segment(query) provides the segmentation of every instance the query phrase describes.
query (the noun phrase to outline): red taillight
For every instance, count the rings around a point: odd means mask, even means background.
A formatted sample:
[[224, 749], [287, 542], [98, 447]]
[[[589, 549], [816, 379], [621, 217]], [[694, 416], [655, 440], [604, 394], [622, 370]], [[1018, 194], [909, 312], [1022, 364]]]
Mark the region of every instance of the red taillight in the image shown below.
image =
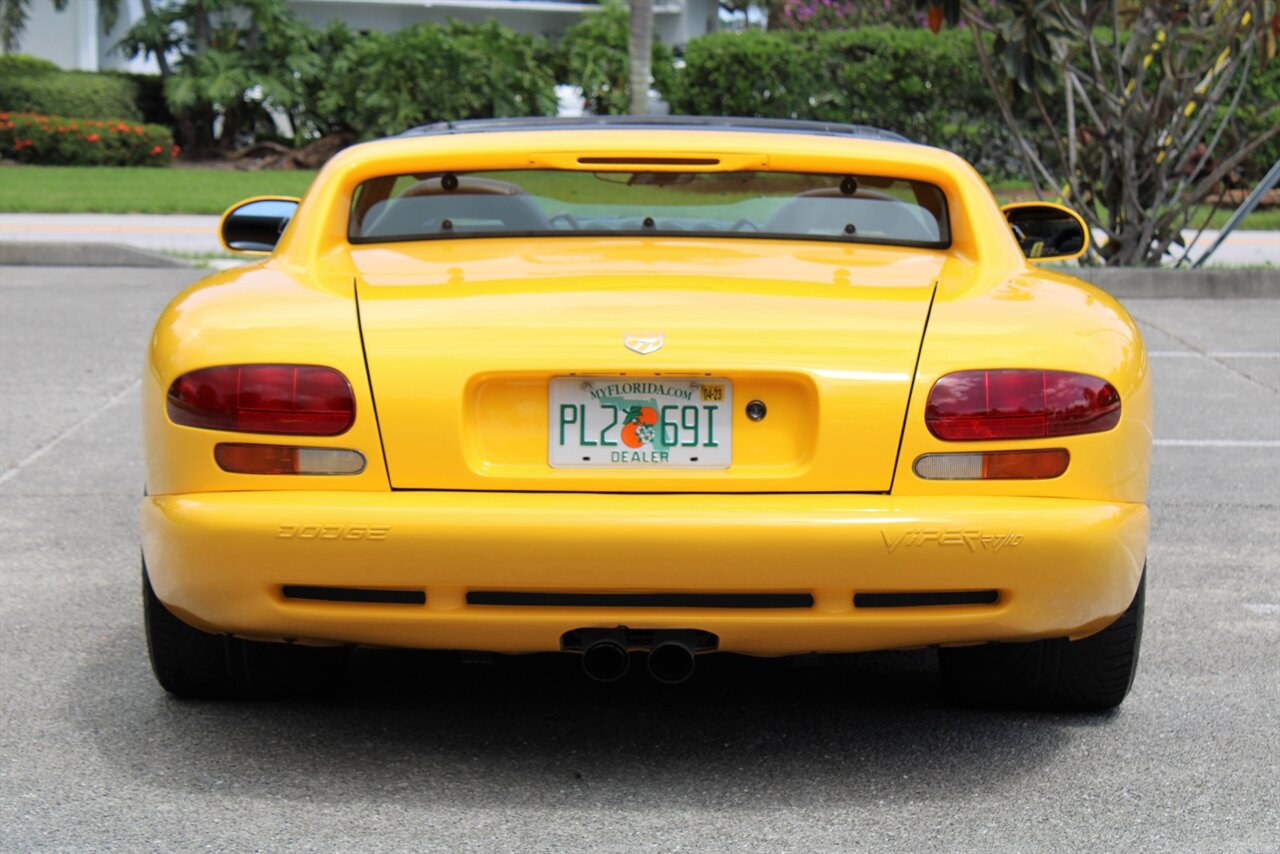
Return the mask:
[[1020, 370], [982, 370], [952, 373], [940, 378], [930, 391], [925, 417], [930, 433], [943, 440], [986, 440], [1051, 437], [1106, 431], [1116, 426], [1121, 414], [1120, 396], [1114, 387], [1101, 378], [1067, 372]]
[[350, 383], [342, 373], [327, 367], [300, 365], [234, 365], [206, 368], [184, 374], [174, 381], [168, 392], [167, 411], [173, 423], [187, 426], [238, 432], [302, 435], [337, 435], [349, 429], [354, 419], [354, 397]]

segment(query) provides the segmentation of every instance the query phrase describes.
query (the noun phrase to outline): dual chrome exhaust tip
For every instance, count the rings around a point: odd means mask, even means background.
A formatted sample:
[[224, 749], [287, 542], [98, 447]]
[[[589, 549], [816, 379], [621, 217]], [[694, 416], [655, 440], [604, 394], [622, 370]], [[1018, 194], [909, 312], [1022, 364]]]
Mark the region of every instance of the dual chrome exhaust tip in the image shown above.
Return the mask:
[[619, 680], [629, 671], [630, 657], [628, 650], [619, 642], [608, 639], [595, 641], [583, 650], [582, 659], [583, 670], [592, 679], [599, 682], [611, 682]]
[[582, 629], [567, 633], [562, 639], [562, 648], [568, 651], [581, 651], [583, 671], [592, 679], [599, 682], [614, 682], [624, 677], [630, 669], [632, 648], [647, 649], [646, 666], [651, 677], [662, 684], [675, 685], [688, 681], [694, 670], [696, 653], [717, 649], [718, 639], [709, 633], [692, 630], [633, 630], [620, 627], [616, 629]]

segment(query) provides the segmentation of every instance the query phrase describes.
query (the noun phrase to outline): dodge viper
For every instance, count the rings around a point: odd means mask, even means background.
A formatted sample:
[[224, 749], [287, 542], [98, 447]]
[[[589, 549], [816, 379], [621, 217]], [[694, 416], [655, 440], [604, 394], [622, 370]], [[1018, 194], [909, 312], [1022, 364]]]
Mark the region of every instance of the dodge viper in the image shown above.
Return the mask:
[[353, 646], [576, 655], [591, 678], [615, 681], [633, 666], [668, 684], [689, 679], [698, 657], [722, 652], [764, 656], [936, 647], [943, 686], [957, 701], [1090, 711], [1118, 706], [1135, 678], [1143, 614], [1152, 402], [1146, 352], [1132, 319], [1110, 295], [1040, 264], [1079, 257], [1089, 246], [1083, 221], [1062, 206], [1033, 203], [999, 208], [986, 184], [962, 158], [871, 127], [747, 119], [621, 117], [437, 123], [342, 151], [319, 172], [303, 199], [255, 198], [232, 207], [220, 223], [226, 246], [263, 257], [206, 279], [177, 296], [157, 320], [145, 369], [143, 407], [147, 476], [141, 511], [144, 615], [153, 671], [163, 688], [182, 697], [250, 696], [325, 679]]

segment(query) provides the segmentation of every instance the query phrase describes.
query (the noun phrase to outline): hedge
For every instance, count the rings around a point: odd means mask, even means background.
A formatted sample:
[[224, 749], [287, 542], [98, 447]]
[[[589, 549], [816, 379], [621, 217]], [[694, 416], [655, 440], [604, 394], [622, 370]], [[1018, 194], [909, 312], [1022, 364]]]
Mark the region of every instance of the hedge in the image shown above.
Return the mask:
[[45, 59], [25, 54], [1, 54], [0, 59], [0, 77], [17, 74], [56, 72], [61, 70], [57, 64]]
[[[1280, 55], [1271, 59], [1266, 66], [1255, 70], [1249, 85], [1239, 103], [1235, 120], [1245, 132], [1242, 136], [1253, 136], [1280, 124]], [[1251, 157], [1251, 168], [1246, 169], [1250, 177], [1257, 179], [1280, 159], [1280, 134], [1277, 134], [1257, 149]]]
[[866, 124], [902, 133], [913, 140], [946, 147], [964, 156], [986, 174], [1000, 175], [1020, 172], [1016, 150], [974, 56], [970, 33], [952, 29], [936, 35], [930, 31], [871, 27], [854, 30], [818, 32], [792, 31], [717, 33], [688, 42], [684, 66], [667, 96], [673, 113], [790, 118]]
[[673, 87], [665, 93], [672, 113], [700, 115], [744, 116], [815, 119], [816, 98], [831, 88], [827, 73], [828, 61], [820, 55], [819, 37], [815, 34], [748, 30], [740, 33], [721, 32], [694, 39], [686, 45], [684, 68], [679, 71]]
[[127, 76], [78, 71], [49, 70], [34, 63], [23, 62], [0, 64], [0, 110], [12, 112], [34, 112], [52, 115], [73, 116], [118, 117], [136, 122], [144, 118], [137, 104], [138, 85]]
[[848, 117], [844, 120], [893, 129], [919, 142], [946, 147], [975, 163], [986, 173], [1003, 174], [1023, 169], [999, 109], [975, 56], [970, 32], [949, 30], [945, 35], [923, 30], [869, 29], [833, 33], [824, 40], [825, 51], [831, 58], [832, 98], [819, 105], [823, 118]]
[[167, 166], [178, 153], [170, 130], [162, 126], [136, 123], [120, 119], [103, 120], [72, 118], [32, 113], [0, 112], [0, 157], [12, 158], [20, 162], [47, 165], [66, 165]]
[[374, 30], [336, 54], [313, 109], [321, 126], [350, 126], [364, 139], [399, 133], [416, 125], [438, 121], [477, 118], [555, 115], [558, 106], [551, 50], [543, 38], [517, 34], [490, 21], [476, 26], [453, 21], [445, 25], [419, 24], [386, 34]]

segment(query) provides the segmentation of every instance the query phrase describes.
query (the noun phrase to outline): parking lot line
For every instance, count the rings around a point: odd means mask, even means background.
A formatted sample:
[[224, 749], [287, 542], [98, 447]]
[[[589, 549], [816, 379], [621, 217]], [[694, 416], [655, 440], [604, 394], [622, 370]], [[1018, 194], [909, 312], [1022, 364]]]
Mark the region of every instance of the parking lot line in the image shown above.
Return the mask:
[[1156, 439], [1152, 441], [1155, 446], [1190, 447], [1254, 448], [1280, 448], [1280, 440], [1261, 439], [1255, 440], [1215, 439]]
[[1280, 351], [1206, 351], [1179, 350], [1175, 351], [1148, 351], [1148, 356], [1154, 358], [1180, 358], [1197, 357], [1220, 358], [1280, 358]]
[[27, 467], [41, 458], [140, 387], [142, 380], [134, 380], [128, 385], [115, 393], [101, 405], [59, 433], [52, 439], [34, 451], [11, 468], [0, 474], [0, 485], [16, 476]]

